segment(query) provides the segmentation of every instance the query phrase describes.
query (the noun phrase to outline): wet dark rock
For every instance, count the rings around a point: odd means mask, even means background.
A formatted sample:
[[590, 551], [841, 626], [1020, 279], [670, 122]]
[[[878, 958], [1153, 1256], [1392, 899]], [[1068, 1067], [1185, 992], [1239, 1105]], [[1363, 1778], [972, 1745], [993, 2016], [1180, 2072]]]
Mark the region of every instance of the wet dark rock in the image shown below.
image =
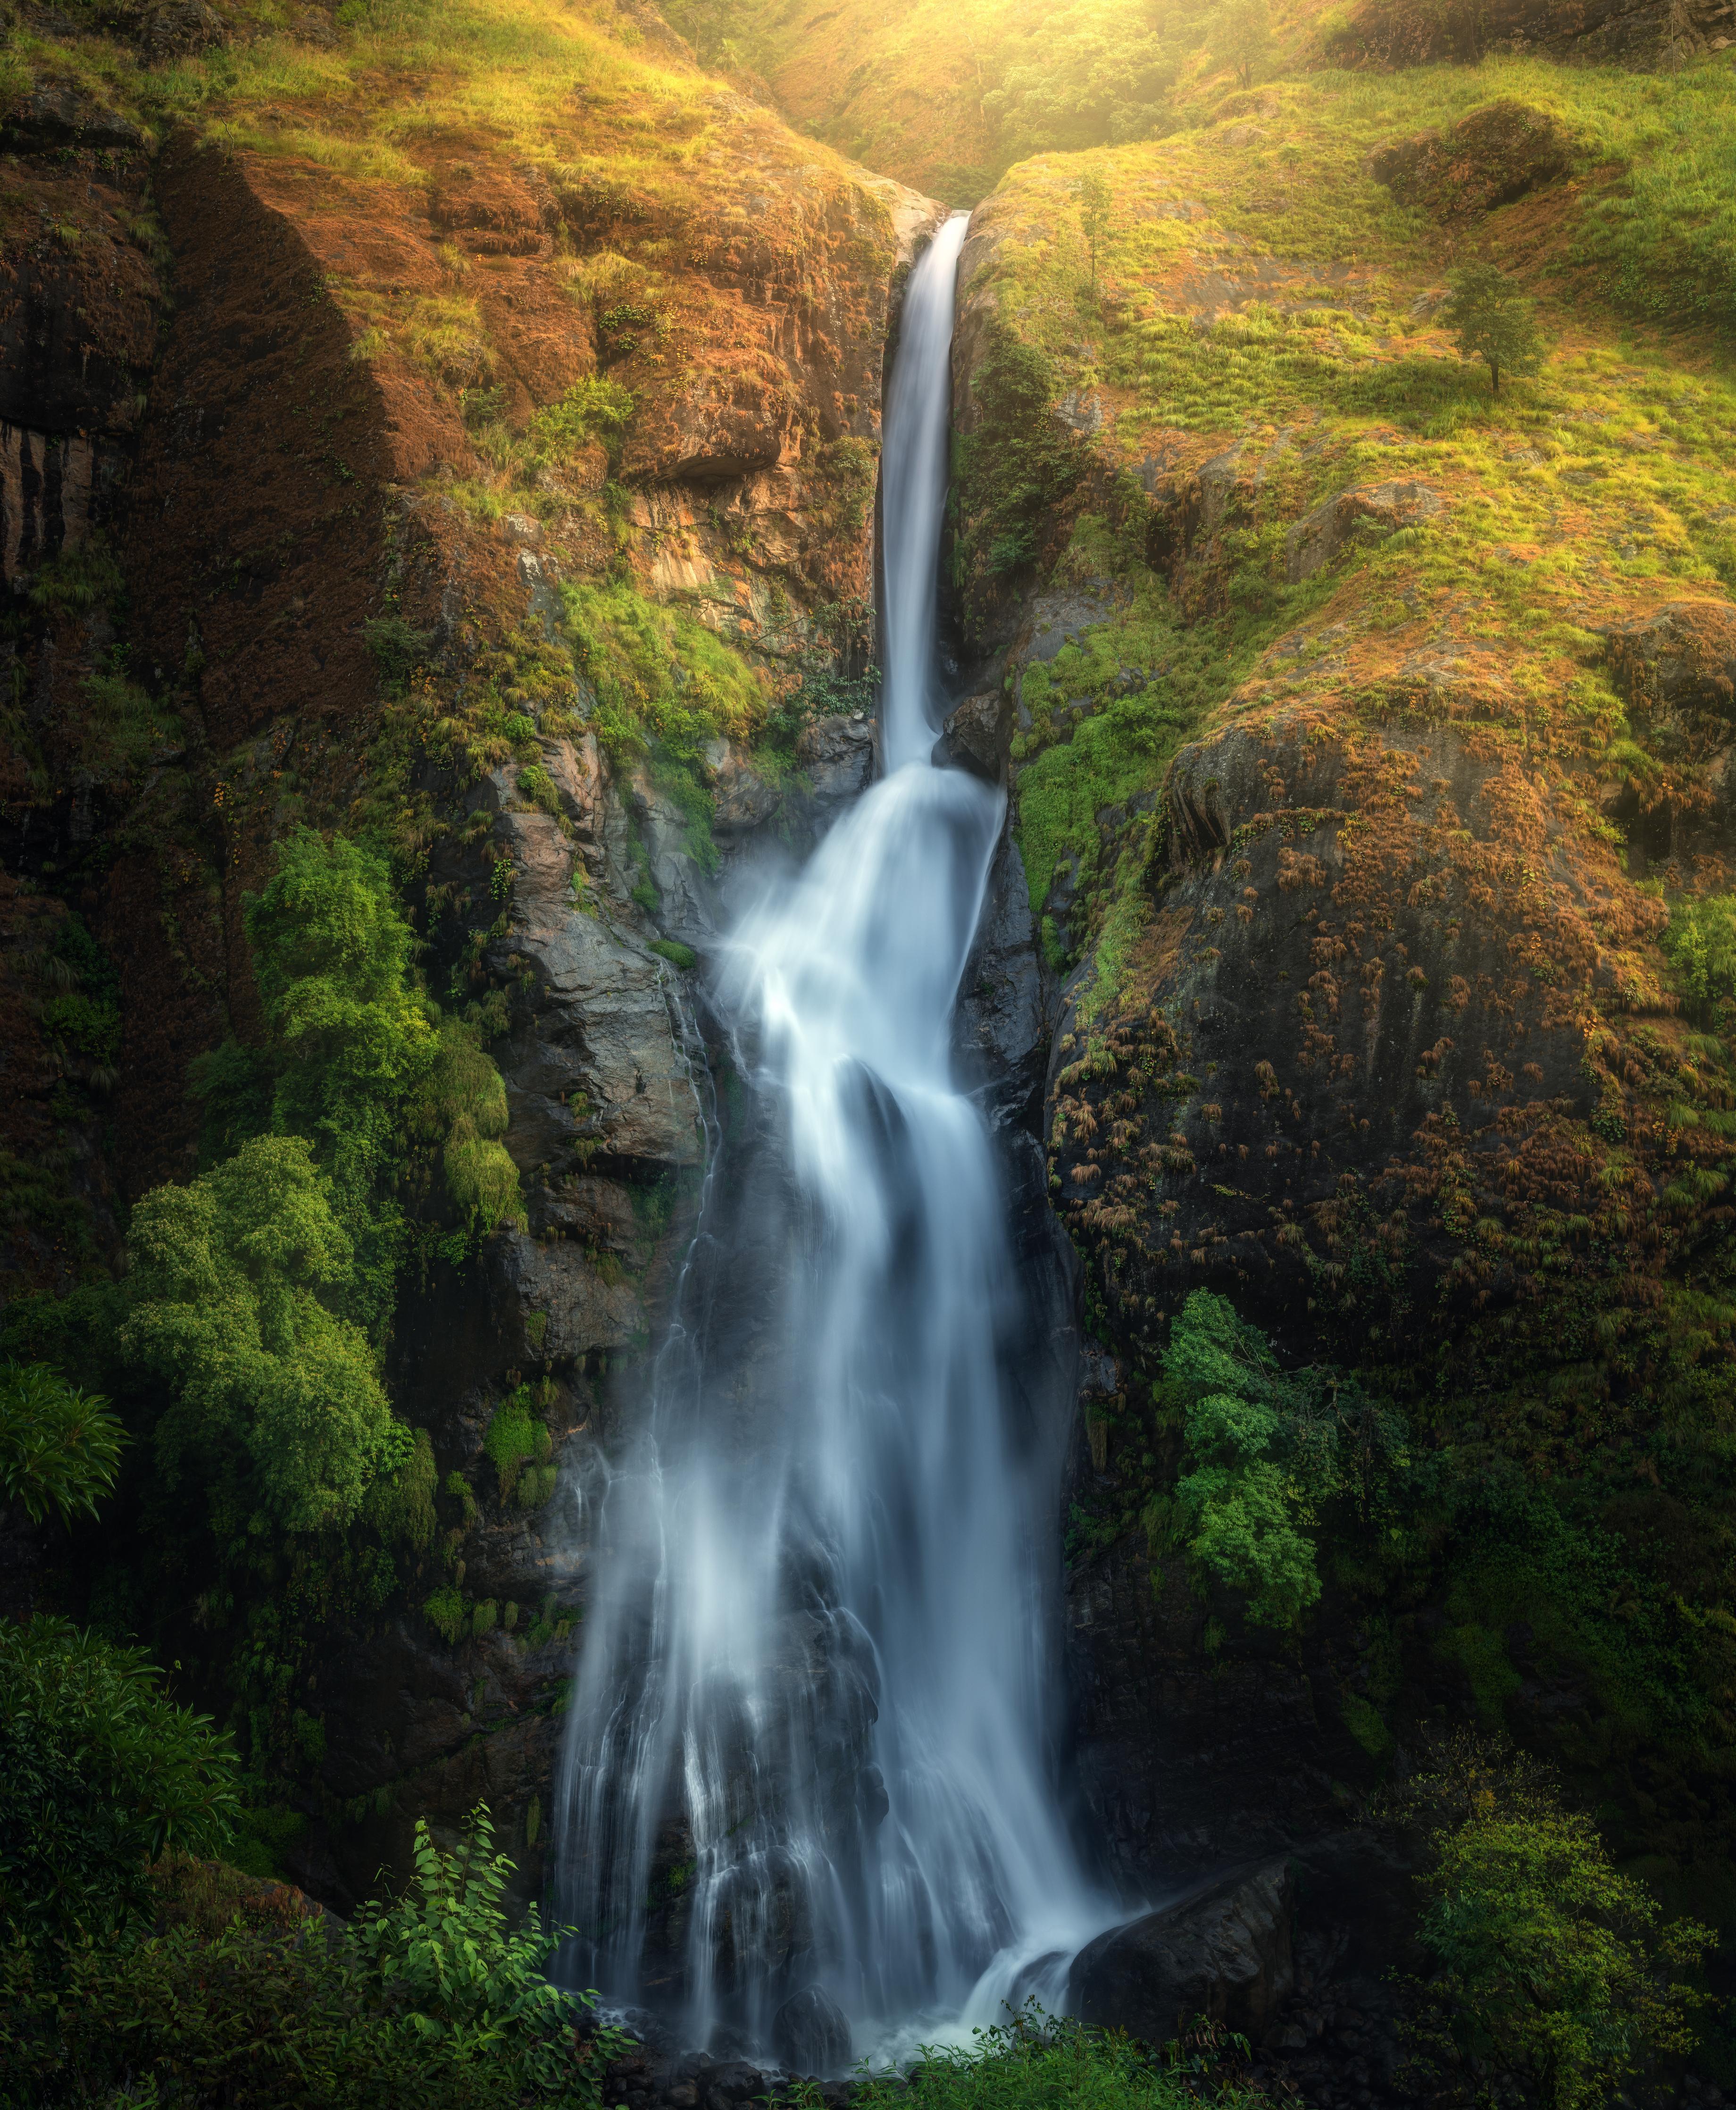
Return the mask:
[[855, 797], [867, 788], [874, 772], [875, 724], [866, 717], [839, 715], [817, 720], [802, 730], [796, 743], [796, 759], [807, 779], [811, 797], [823, 804], [836, 803]]
[[1010, 698], [998, 688], [967, 697], [947, 715], [932, 754], [936, 766], [962, 767], [997, 787], [1006, 784], [1015, 715]]
[[834, 2000], [820, 1987], [813, 1985], [784, 2003], [774, 2017], [772, 2030], [774, 2049], [793, 2072], [806, 2074], [830, 2073], [848, 2066], [852, 2048], [848, 2022]]
[[1288, 1861], [1278, 1860], [1217, 1881], [1171, 1905], [1111, 1930], [1087, 1946], [1075, 1960], [1069, 1976], [1069, 2006], [1086, 2023], [1121, 2027], [1152, 2044], [1163, 2044], [1188, 2018], [1202, 2013], [1254, 2040], [1264, 2040], [1291, 1989], [1295, 1975], [1291, 1949], [1292, 1881]]
[[983, 1094], [992, 1120], [1015, 1121], [1035, 1130], [1040, 1122], [1042, 1096], [1050, 1054], [1048, 1023], [1025, 870], [1017, 846], [1010, 834], [1003, 835], [990, 872], [975, 941], [961, 980], [954, 1032], [968, 1080]]

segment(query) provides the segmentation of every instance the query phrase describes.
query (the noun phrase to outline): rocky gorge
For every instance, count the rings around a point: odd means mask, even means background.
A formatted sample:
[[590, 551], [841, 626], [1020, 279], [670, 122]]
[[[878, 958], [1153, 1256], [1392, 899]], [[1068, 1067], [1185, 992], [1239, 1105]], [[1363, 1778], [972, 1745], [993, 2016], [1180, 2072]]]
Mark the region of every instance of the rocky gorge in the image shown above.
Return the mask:
[[[717, 27], [645, 7], [531, 7], [434, 48], [414, 10], [13, 8], [0, 82], [1, 1262], [8, 1352], [65, 1365], [124, 1402], [138, 1465], [113, 1529], [7, 1519], [0, 1557], [9, 1608], [54, 1606], [172, 1656], [190, 1694], [250, 1740], [254, 1846], [336, 1911], [402, 1873], [419, 1816], [449, 1836], [481, 1801], [517, 1864], [521, 1899], [551, 1895], [558, 1754], [595, 1602], [599, 1477], [642, 1416], [651, 1369], [680, 1307], [709, 1172], [739, 1256], [741, 1368], [773, 1203], [742, 1049], [714, 998], [732, 930], [768, 876], [798, 867], [880, 773], [876, 577], [884, 390], [910, 270], [956, 203], [974, 207], [959, 267], [943, 624], [949, 663], [935, 757], [1007, 800], [953, 1028], [955, 1073], [988, 1124], [1023, 1286], [1016, 1351], [1033, 1399], [1058, 1370], [1069, 1401], [1053, 1524], [1065, 1539], [1065, 1812], [1093, 1879], [1135, 1915], [1083, 1947], [1065, 1978], [1071, 2012], [1156, 2040], [1200, 2013], [1244, 2034], [1264, 2085], [1363, 2104], [1422, 2094], [1391, 1973], [1426, 1971], [1415, 1828], [1390, 1813], [1456, 1727], [1506, 1737], [1555, 1768], [1616, 1862], [1676, 1915], [1729, 1918], [1734, 1632], [1725, 1601], [1731, 682], [1736, 677], [1723, 252], [1711, 235], [1657, 237], [1662, 143], [1688, 138], [1710, 167], [1727, 125], [1729, 69], [1716, 11], [1459, 24], [1365, 7], [1352, 21], [1286, 11], [1245, 68], [1202, 27], [1144, 129], [1011, 115], [1022, 75], [961, 89], [983, 139], [955, 154], [888, 59], [848, 138], [830, 68], [878, 48], [879, 26], [791, 11], [780, 68], [750, 7]], [[444, 1214], [407, 1160], [400, 1271], [376, 1350], [385, 1384], [427, 1451], [419, 1519], [354, 1584], [335, 1540], [286, 1538], [268, 1585], [166, 1533], [146, 1465], [161, 1398], [115, 1347], [130, 1211], [222, 1161], [213, 1057], [273, 1044], [248, 900], [303, 829], [366, 838], [389, 860], [421, 987], [498, 1072], [516, 1199], [491, 1222]], [[1317, 1594], [1275, 1623], [1201, 1560], [1178, 1491], [1200, 1467], [1166, 1357], [1190, 1297], [1227, 1298], [1286, 1370], [1327, 1374], [1336, 1477], [1291, 1467]], [[1496, 254], [1539, 306], [1553, 346], [1540, 373], [1497, 399], [1441, 320], [1450, 274]], [[606, 2095], [641, 2109], [738, 2102], [760, 2092], [766, 2049], [651, 2040]], [[686, 1940], [690, 1834], [659, 1840], [649, 1954]], [[1669, 2084], [1712, 2103], [1735, 2080], [1720, 2022]], [[829, 2074], [825, 2027], [783, 2029], [783, 2064]]]

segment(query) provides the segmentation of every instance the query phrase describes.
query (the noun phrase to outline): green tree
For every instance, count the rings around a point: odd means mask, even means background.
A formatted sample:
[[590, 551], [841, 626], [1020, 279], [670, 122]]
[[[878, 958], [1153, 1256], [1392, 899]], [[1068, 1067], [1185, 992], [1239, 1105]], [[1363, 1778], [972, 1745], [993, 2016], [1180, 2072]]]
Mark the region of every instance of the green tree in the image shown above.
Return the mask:
[[1586, 2110], [1608, 2099], [1652, 2058], [1689, 2049], [1689, 2012], [1704, 1999], [1685, 1979], [1716, 1940], [1711, 1930], [1686, 1918], [1662, 1925], [1660, 1908], [1642, 1883], [1615, 1870], [1592, 1820], [1562, 1807], [1543, 1769], [1462, 1734], [1449, 1746], [1440, 1765], [1401, 1791], [1404, 1804], [1423, 1813], [1435, 1857], [1419, 1933], [1443, 1968], [1428, 1992], [1439, 2028], [1469, 2049], [1525, 2076], [1553, 2110]]
[[164, 1186], [145, 1196], [134, 1211], [130, 1239], [133, 1307], [122, 1328], [122, 1346], [140, 1366], [165, 1381], [173, 1397], [155, 1433], [158, 1466], [171, 1487], [189, 1470], [208, 1491], [219, 1537], [228, 1537], [255, 1515], [283, 1530], [311, 1531], [349, 1522], [377, 1473], [408, 1458], [414, 1439], [391, 1415], [366, 1337], [323, 1301], [347, 1281], [353, 1253], [306, 1140], [296, 1135], [256, 1138], [228, 1161], [185, 1187]]
[[1519, 292], [1514, 282], [1495, 265], [1476, 262], [1450, 274], [1450, 297], [1441, 312], [1441, 322], [1452, 333], [1461, 357], [1467, 361], [1485, 360], [1489, 367], [1492, 395], [1499, 395], [1502, 374], [1522, 375], [1536, 371], [1541, 363], [1544, 348], [1535, 324], [1534, 303]]
[[26, 1625], [0, 1624], [0, 1918], [34, 1940], [80, 1929], [93, 1935], [111, 1931], [150, 1905], [148, 1864], [172, 1844], [194, 1853], [220, 1852], [238, 1803], [231, 1740], [167, 1698], [142, 1650], [117, 1647], [59, 1619], [39, 1615]]
[[1087, 251], [1092, 296], [1096, 297], [1100, 253], [1109, 236], [1112, 223], [1113, 197], [1109, 183], [1100, 170], [1087, 170], [1072, 187], [1078, 204], [1081, 228]]
[[1272, 39], [1267, 0], [1232, 0], [1218, 17], [1213, 48], [1214, 57], [1234, 67], [1240, 86], [1245, 90], [1251, 85], [1254, 72], [1264, 59]]
[[21, 1501], [31, 1523], [40, 1522], [52, 1509], [66, 1521], [78, 1514], [95, 1516], [98, 1499], [111, 1493], [125, 1435], [103, 1397], [84, 1392], [42, 1364], [0, 1363], [0, 1501]]
[[473, 1027], [441, 1014], [411, 979], [415, 938], [399, 908], [385, 860], [359, 843], [304, 830], [278, 846], [278, 871], [243, 912], [269, 1039], [263, 1051], [228, 1043], [201, 1062], [194, 1083], [205, 1103], [206, 1148], [213, 1156], [229, 1153], [264, 1129], [306, 1139], [332, 1183], [331, 1205], [352, 1245], [349, 1273], [332, 1288], [341, 1308], [377, 1340], [384, 1337], [409, 1232], [400, 1190], [418, 1143], [440, 1154], [447, 1196], [467, 1225], [487, 1232], [522, 1214], [517, 1171], [499, 1139], [506, 1128], [505, 1090]]
[[1283, 1410], [1295, 1404], [1295, 1388], [1285, 1379], [1260, 1333], [1241, 1322], [1227, 1301], [1209, 1292], [1192, 1292], [1174, 1322], [1164, 1362], [1166, 1378], [1185, 1392], [1185, 1440], [1192, 1469], [1178, 1482], [1172, 1506], [1191, 1560], [1204, 1573], [1246, 1595], [1248, 1616], [1260, 1624], [1294, 1626], [1321, 1593], [1313, 1546], [1305, 1526], [1312, 1520], [1312, 1503], [1281, 1458], [1284, 1446]]

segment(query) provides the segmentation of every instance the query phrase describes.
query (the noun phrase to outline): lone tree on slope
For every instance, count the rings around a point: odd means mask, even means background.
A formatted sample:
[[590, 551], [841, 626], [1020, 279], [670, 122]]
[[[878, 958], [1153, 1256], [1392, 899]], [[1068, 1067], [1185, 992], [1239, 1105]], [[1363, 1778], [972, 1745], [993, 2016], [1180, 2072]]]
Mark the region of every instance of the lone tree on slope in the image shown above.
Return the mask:
[[1499, 395], [1502, 373], [1517, 376], [1537, 370], [1544, 349], [1535, 324], [1534, 303], [1519, 293], [1514, 282], [1495, 265], [1476, 262], [1450, 274], [1451, 297], [1441, 313], [1441, 321], [1452, 332], [1462, 359], [1485, 361], [1490, 369], [1492, 395]]
[[1110, 233], [1113, 197], [1109, 183], [1101, 172], [1092, 170], [1083, 174], [1072, 187], [1078, 201], [1080, 222], [1089, 260], [1091, 293], [1096, 297], [1100, 251]]
[[1232, 0], [1220, 18], [1214, 49], [1215, 57], [1234, 67], [1240, 86], [1245, 90], [1250, 86], [1255, 68], [1263, 61], [1271, 44], [1271, 28], [1267, 0]]

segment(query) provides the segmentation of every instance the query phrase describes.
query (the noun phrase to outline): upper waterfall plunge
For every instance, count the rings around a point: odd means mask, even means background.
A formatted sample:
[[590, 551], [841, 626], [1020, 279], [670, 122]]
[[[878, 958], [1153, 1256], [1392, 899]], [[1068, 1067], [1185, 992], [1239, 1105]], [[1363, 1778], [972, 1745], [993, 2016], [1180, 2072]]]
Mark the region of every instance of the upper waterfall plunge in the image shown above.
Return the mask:
[[1040, 1958], [1069, 1955], [1110, 1915], [1083, 1879], [1058, 1811], [1051, 1759], [1057, 1412], [1042, 1413], [1015, 1377], [1020, 1313], [997, 1161], [981, 1112], [952, 1080], [951, 1018], [1004, 813], [1001, 796], [970, 775], [931, 767], [937, 564], [945, 488], [953, 286], [963, 220], [943, 229], [911, 277], [890, 394], [884, 469], [884, 776], [833, 828], [801, 875], [777, 886], [739, 921], [715, 992], [753, 1090], [753, 1135], [743, 1164], [720, 1180], [717, 1161], [640, 1441], [605, 1469], [594, 1502], [595, 1582], [570, 1712], [560, 1786], [560, 1912], [588, 1945], [578, 1967], [612, 1995], [672, 2008], [689, 2041], [748, 2053], [772, 2047], [780, 2004], [817, 1984], [850, 2020], [857, 2050], [957, 2020], [992, 2020]]

